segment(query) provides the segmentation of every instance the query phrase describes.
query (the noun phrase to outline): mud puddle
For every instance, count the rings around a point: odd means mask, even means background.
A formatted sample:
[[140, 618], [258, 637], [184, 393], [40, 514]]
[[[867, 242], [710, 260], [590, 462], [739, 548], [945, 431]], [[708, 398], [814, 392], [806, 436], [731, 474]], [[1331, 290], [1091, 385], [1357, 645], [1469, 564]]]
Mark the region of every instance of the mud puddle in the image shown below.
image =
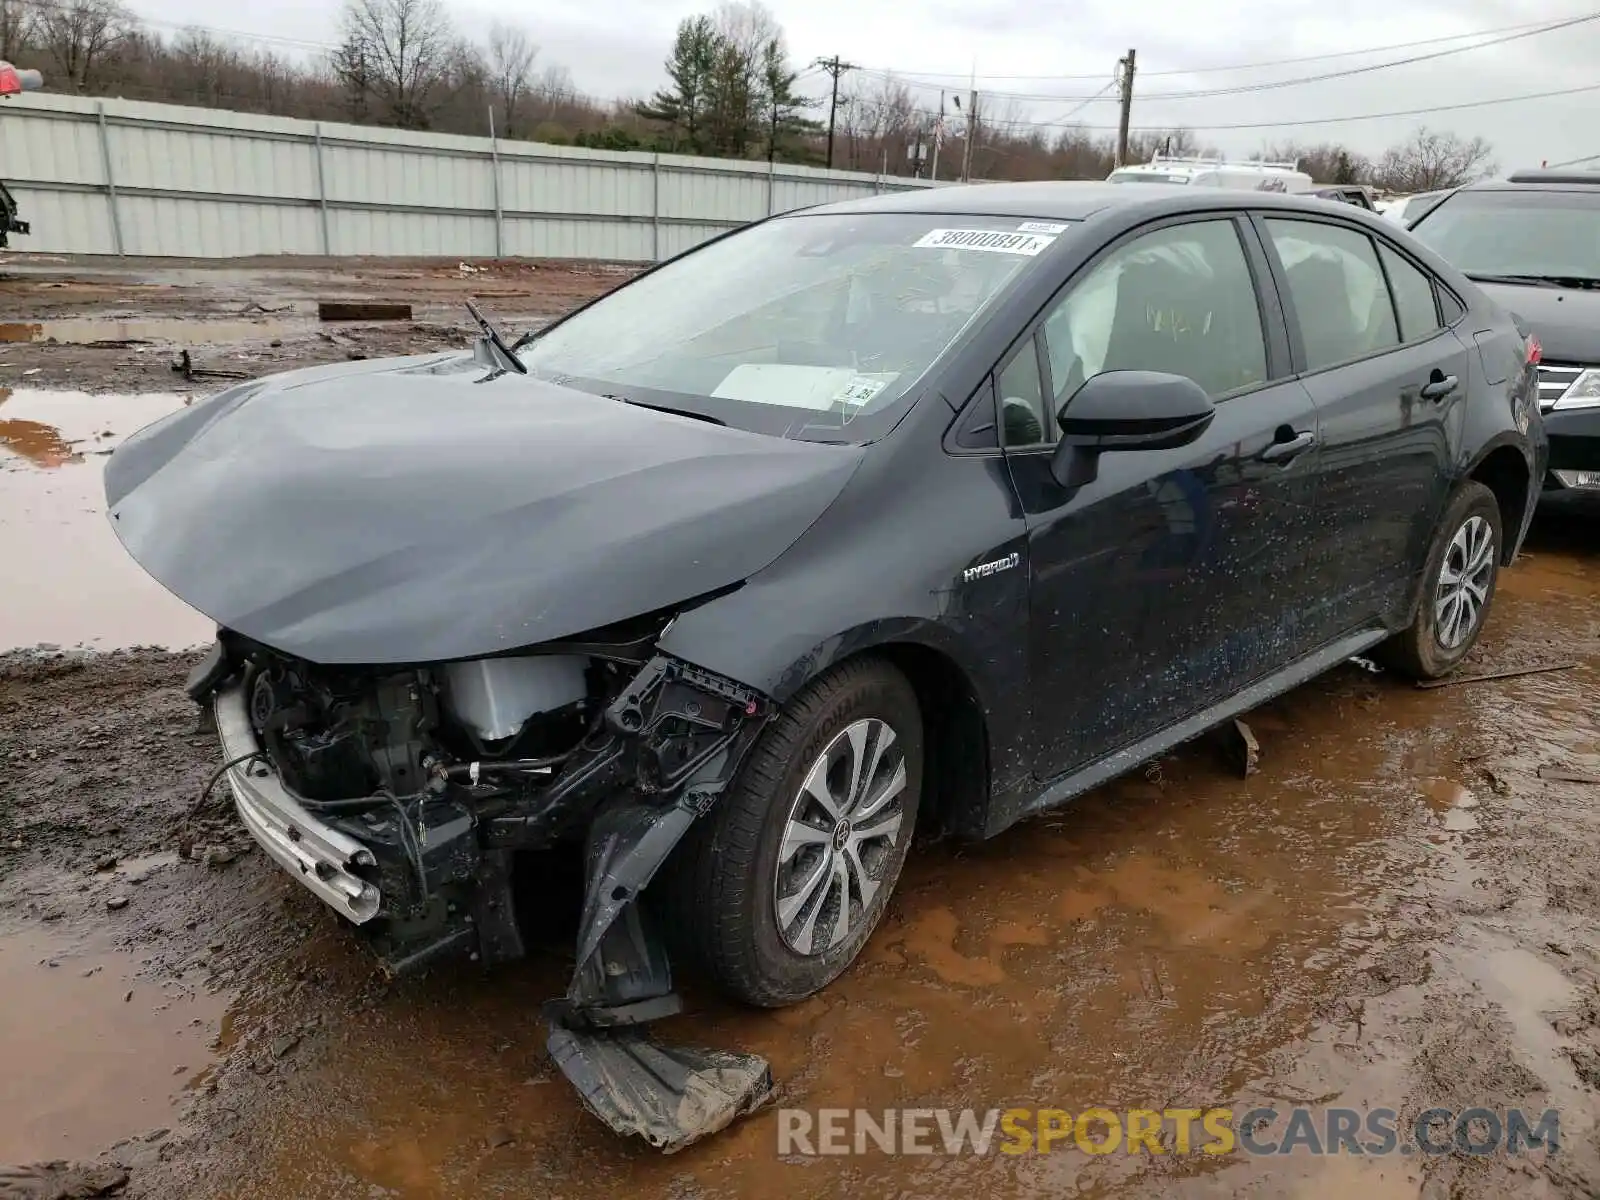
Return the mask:
[[90, 645], [99, 648], [139, 645], [189, 646], [210, 640], [215, 626], [157, 585], [127, 556], [106, 520], [102, 479], [105, 458], [128, 434], [184, 405], [184, 397], [172, 395], [92, 395], [80, 392], [49, 392], [0, 387], [0, 563], [6, 564], [6, 603], [0, 607], [0, 650], [39, 644]]
[[4, 1062], [4, 1081], [0, 1088], [0, 1162], [23, 1162], [90, 1157], [121, 1139], [147, 1136], [179, 1122], [179, 1100], [209, 1067], [227, 999], [181, 980], [154, 983], [139, 977], [137, 959], [94, 938], [81, 940], [43, 926], [0, 935], [0, 997], [4, 997], [5, 1020], [0, 1021], [0, 1062]]
[[126, 319], [83, 317], [24, 322], [0, 322], [0, 345], [37, 343], [109, 348], [122, 346], [155, 345], [215, 345], [269, 341], [304, 333], [316, 326], [313, 320], [263, 320], [259, 321], [170, 318], [138, 318]]
[[[910, 861], [888, 917], [855, 967], [821, 995], [792, 1009], [755, 1013], [726, 1006], [688, 981], [690, 1013], [659, 1028], [663, 1039], [746, 1049], [769, 1057], [786, 1105], [801, 1108], [1149, 1108], [1318, 1104], [1415, 1110], [1430, 1103], [1568, 1105], [1580, 1137], [1587, 1099], [1571, 1087], [1570, 1042], [1550, 1032], [1548, 1013], [1576, 996], [1562, 973], [1582, 951], [1570, 923], [1531, 897], [1519, 906], [1511, 938], [1459, 914], [1500, 911], [1505, 844], [1489, 840], [1538, 806], [1593, 845], [1600, 826], [1591, 812], [1577, 825], [1536, 778], [1540, 761], [1579, 759], [1600, 733], [1592, 715], [1571, 713], [1570, 697], [1600, 682], [1596, 644], [1558, 616], [1574, 599], [1569, 572], [1529, 566], [1504, 581], [1485, 655], [1497, 665], [1532, 656], [1586, 654], [1579, 672], [1428, 691], [1348, 667], [1249, 715], [1264, 753], [1260, 775], [1238, 779], [1221, 748], [1203, 741], [981, 847], [927, 846]], [[545, 961], [478, 980], [467, 974], [409, 982], [341, 1024], [344, 1033], [251, 1124], [228, 1195], [356, 1196], [367, 1185], [401, 1197], [521, 1196], [532, 1179], [551, 1194], [596, 1199], [623, 1191], [761, 1198], [773, 1194], [1124, 1194], [1417, 1197], [1442, 1168], [1404, 1161], [1131, 1155], [858, 1156], [780, 1161], [771, 1110], [669, 1159], [611, 1137], [587, 1116], [545, 1055], [532, 1003], [564, 986], [564, 964]], [[1457, 1194], [1501, 1195], [1504, 1173]], [[325, 954], [358, 953], [333, 937]]]
[[[1575, 670], [1427, 690], [1347, 665], [1246, 717], [1262, 748], [1259, 774], [1240, 779], [1223, 747], [1202, 740], [986, 845], [922, 844], [860, 962], [819, 997], [785, 1010], [754, 1012], [725, 1005], [685, 972], [688, 1013], [657, 1030], [663, 1040], [749, 1050], [769, 1057], [786, 1106], [801, 1109], [1011, 1108], [1391, 1108], [1409, 1118], [1434, 1105], [1562, 1111], [1562, 1155], [1536, 1159], [1111, 1154], [855, 1155], [779, 1158], [777, 1112], [769, 1109], [671, 1158], [610, 1136], [588, 1113], [547, 1057], [537, 1004], [566, 985], [567, 943], [492, 975], [462, 968], [386, 985], [346, 926], [260, 854], [216, 871], [170, 857], [174, 829], [217, 764], [215, 740], [200, 735], [181, 689], [185, 659], [148, 653], [31, 660], [0, 675], [0, 905], [27, 897], [28, 862], [62, 860], [89, 871], [106, 848], [128, 855], [117, 871], [156, 873], [132, 892], [141, 945], [181, 984], [209, 945], [219, 947], [208, 981], [231, 990], [220, 1063], [203, 1079], [176, 1149], [133, 1171], [132, 1197], [402, 1198], [656, 1195], [764, 1199], [772, 1195], [1414, 1197], [1584, 1196], [1600, 1191], [1594, 1116], [1600, 1109], [1599, 788], [1541, 778], [1541, 766], [1600, 772], [1600, 602], [1600, 528], [1587, 516], [1538, 525], [1531, 555], [1504, 576], [1474, 670], [1575, 662]], [[100, 894], [44, 885], [37, 902], [74, 930], [103, 915]], [[83, 465], [28, 472], [63, 478]]]

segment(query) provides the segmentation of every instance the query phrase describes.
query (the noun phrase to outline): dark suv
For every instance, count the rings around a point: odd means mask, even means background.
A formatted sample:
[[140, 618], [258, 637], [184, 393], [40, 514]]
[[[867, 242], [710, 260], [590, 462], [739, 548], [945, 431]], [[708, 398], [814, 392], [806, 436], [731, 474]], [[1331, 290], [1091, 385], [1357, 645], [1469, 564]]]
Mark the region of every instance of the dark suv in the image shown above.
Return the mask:
[[1527, 323], [1540, 344], [1539, 397], [1551, 445], [1551, 469], [1545, 481], [1546, 489], [1584, 489], [1600, 494], [1600, 171], [1528, 170], [1459, 189], [1423, 215], [1410, 231]]

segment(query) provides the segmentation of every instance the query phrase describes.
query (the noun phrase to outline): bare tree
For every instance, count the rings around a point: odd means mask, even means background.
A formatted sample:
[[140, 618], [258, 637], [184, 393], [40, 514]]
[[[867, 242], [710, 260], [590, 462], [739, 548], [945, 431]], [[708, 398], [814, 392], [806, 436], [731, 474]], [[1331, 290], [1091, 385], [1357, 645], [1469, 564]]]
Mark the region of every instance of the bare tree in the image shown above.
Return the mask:
[[116, 0], [62, 0], [39, 9], [36, 21], [38, 42], [53, 61], [55, 69], [52, 85], [81, 92], [91, 89], [97, 78], [97, 73], [107, 60], [136, 29], [135, 17]]
[[1389, 149], [1380, 160], [1375, 173], [1375, 182], [1395, 192], [1411, 193], [1455, 187], [1490, 174], [1496, 169], [1492, 146], [1481, 136], [1467, 140], [1451, 132], [1436, 131], [1421, 125], [1409, 140]]
[[490, 26], [488, 64], [492, 90], [503, 119], [505, 136], [514, 138], [520, 106], [532, 87], [532, 68], [540, 49], [525, 29], [496, 21]]
[[731, 157], [745, 158], [751, 145], [760, 139], [766, 124], [766, 111], [764, 78], [768, 47], [775, 44], [777, 57], [787, 60], [782, 26], [760, 0], [724, 0], [713, 13], [715, 52], [708, 90], [707, 142], [710, 150]]
[[888, 73], [877, 77], [862, 77], [848, 86], [840, 99], [837, 123], [846, 169], [876, 170], [881, 166], [883, 153], [887, 149], [895, 162], [904, 156], [906, 144], [914, 135], [919, 120], [911, 89], [893, 75]]
[[35, 23], [35, 11], [28, 0], [0, 0], [0, 60], [11, 61], [20, 65], [25, 51], [31, 48]]
[[341, 43], [333, 58], [334, 69], [352, 91], [360, 88], [371, 92], [380, 103], [389, 122], [402, 128], [426, 128], [448, 81], [449, 72], [457, 60], [459, 47], [441, 0], [347, 0], [342, 19]]
[[1298, 161], [1299, 169], [1311, 175], [1315, 181], [1334, 184], [1351, 184], [1365, 182], [1372, 176], [1373, 166], [1368, 158], [1340, 143], [1327, 143], [1308, 145], [1292, 142], [1264, 146], [1261, 154], [1268, 159], [1282, 161]]

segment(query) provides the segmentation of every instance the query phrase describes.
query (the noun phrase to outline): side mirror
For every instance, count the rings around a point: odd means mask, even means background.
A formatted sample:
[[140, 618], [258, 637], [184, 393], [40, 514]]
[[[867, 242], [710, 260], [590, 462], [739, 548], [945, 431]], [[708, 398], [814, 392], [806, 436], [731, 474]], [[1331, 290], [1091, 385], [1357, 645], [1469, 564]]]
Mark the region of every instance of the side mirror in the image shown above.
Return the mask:
[[1062, 432], [1051, 463], [1052, 476], [1064, 487], [1081, 486], [1097, 478], [1099, 454], [1106, 452], [1171, 449], [1195, 442], [1214, 419], [1216, 409], [1208, 393], [1190, 378], [1168, 373], [1126, 370], [1105, 372], [1086, 380], [1063, 407], [1057, 421]]

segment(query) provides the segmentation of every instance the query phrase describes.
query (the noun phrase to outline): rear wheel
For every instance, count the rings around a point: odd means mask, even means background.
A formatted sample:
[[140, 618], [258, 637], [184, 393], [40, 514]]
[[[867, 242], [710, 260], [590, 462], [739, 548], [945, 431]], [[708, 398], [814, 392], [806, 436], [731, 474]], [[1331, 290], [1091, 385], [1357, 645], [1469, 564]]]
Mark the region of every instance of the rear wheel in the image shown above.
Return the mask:
[[1483, 628], [1495, 591], [1503, 538], [1499, 507], [1494, 494], [1482, 484], [1469, 480], [1460, 485], [1448, 506], [1434, 538], [1424, 570], [1421, 594], [1412, 625], [1385, 646], [1383, 657], [1398, 670], [1420, 680], [1437, 679], [1453, 671], [1469, 653]]
[[901, 673], [886, 662], [868, 659], [847, 664], [814, 682], [796, 696], [761, 737], [727, 796], [690, 833], [665, 879], [677, 937], [728, 994], [747, 1003], [768, 1007], [793, 1003], [814, 994], [843, 972], [857, 956], [881, 917], [907, 854], [919, 805], [923, 763], [922, 720], [914, 691]]

